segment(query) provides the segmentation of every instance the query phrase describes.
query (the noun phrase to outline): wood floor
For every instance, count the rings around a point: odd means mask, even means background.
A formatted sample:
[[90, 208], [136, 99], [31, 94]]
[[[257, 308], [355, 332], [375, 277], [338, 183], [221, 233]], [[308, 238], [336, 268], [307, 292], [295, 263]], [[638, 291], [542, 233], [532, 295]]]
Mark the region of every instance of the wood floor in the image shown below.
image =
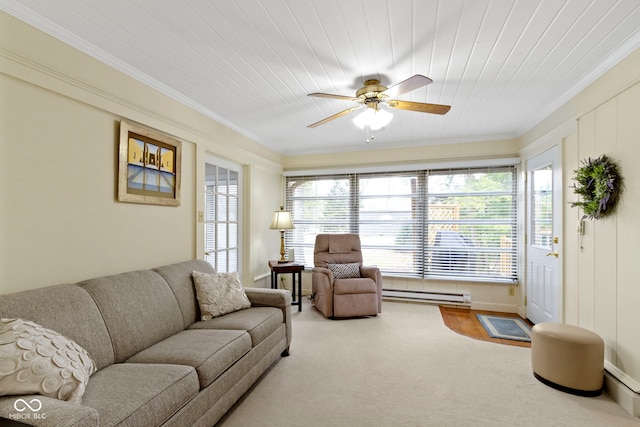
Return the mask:
[[[487, 341], [508, 345], [527, 347], [531, 346], [529, 342], [491, 338], [488, 334], [477, 318], [475, 314], [484, 314], [504, 316], [520, 318], [517, 314], [493, 312], [450, 307], [440, 306], [440, 310], [444, 322], [449, 328], [458, 333], [472, 338]], [[523, 319], [530, 326], [534, 325], [527, 319]]]

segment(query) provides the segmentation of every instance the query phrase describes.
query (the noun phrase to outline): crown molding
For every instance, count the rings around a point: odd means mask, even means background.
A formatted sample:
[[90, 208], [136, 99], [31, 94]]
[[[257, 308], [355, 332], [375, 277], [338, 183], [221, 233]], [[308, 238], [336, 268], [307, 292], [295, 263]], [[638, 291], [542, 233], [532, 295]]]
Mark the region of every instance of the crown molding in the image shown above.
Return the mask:
[[265, 145], [263, 141], [257, 136], [249, 133], [193, 100], [136, 68], [122, 61], [105, 51], [81, 38], [51, 21], [35, 13], [18, 2], [13, 0], [0, 0], [0, 8], [16, 18], [38, 29], [60, 41], [118, 71], [169, 97], [215, 121], [256, 142]]

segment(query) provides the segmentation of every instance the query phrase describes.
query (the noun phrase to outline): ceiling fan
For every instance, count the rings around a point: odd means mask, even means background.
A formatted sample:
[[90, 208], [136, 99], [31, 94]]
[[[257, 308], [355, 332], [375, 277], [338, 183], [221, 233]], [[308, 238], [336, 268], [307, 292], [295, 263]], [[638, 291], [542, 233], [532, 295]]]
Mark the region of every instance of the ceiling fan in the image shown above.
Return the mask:
[[[381, 85], [379, 80], [375, 79], [366, 80], [363, 87], [356, 91], [356, 97], [323, 93], [314, 93], [308, 94], [308, 96], [328, 98], [352, 101], [362, 104], [354, 106], [310, 125], [308, 127], [313, 128], [350, 113], [367, 106], [365, 112], [370, 116], [386, 113], [388, 115], [385, 125], [391, 119], [391, 115], [386, 111], [379, 109], [380, 104], [385, 104], [391, 108], [414, 111], [418, 112], [442, 115], [447, 113], [451, 107], [447, 105], [423, 103], [398, 100], [395, 98], [403, 94], [424, 86], [433, 82], [431, 79], [419, 74], [417, 74], [393, 86], [389, 87]], [[362, 128], [370, 123], [361, 115], [353, 121]], [[371, 129], [376, 130], [372, 125]], [[377, 126], [378, 129], [383, 126]], [[360, 123], [356, 120], [360, 119]]]

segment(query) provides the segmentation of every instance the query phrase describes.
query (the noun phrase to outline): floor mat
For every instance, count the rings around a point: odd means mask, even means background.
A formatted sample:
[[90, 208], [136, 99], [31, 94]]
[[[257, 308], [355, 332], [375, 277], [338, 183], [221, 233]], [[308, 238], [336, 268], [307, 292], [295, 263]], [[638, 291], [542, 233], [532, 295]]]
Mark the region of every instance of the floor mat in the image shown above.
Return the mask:
[[[446, 306], [440, 306], [439, 309], [444, 323], [448, 328], [457, 333], [475, 339], [514, 346], [525, 347], [531, 347], [531, 342], [497, 338], [491, 337], [485, 329], [476, 315], [483, 314], [497, 316], [507, 316], [521, 319], [517, 314], [504, 313]], [[534, 326], [526, 319], [522, 320], [531, 327]]]
[[530, 342], [531, 340], [531, 329], [522, 319], [511, 317], [498, 316], [482, 314], [477, 314], [476, 316], [491, 338], [496, 338]]

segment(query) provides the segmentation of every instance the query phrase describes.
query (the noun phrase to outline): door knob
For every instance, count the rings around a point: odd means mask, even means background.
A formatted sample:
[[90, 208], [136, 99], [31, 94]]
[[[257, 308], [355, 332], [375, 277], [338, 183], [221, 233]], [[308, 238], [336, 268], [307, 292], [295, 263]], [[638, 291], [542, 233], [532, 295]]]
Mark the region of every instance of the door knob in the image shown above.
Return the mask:
[[548, 256], [553, 256], [557, 258], [558, 258], [559, 254], [558, 255], [558, 251], [553, 251], [555, 252], [550, 252], [545, 255]]

